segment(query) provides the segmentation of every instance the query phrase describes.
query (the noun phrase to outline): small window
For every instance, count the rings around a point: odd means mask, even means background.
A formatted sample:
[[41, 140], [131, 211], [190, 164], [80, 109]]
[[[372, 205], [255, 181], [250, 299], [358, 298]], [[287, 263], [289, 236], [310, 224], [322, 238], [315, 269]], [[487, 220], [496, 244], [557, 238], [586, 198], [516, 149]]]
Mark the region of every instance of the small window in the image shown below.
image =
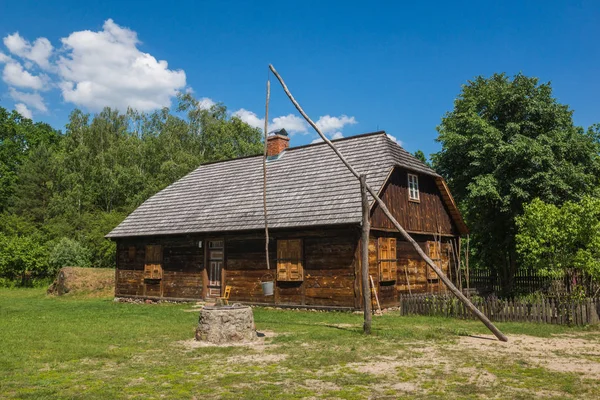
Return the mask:
[[209, 241], [209, 248], [212, 249], [220, 249], [224, 247], [224, 243], [223, 240], [212, 240], [214, 241]]
[[277, 281], [303, 281], [303, 262], [302, 239], [291, 239], [289, 240], [277, 240]]
[[128, 249], [128, 261], [131, 263], [135, 262], [136, 256], [136, 247], [134, 246], [130, 246]]
[[420, 200], [419, 195], [418, 176], [413, 174], [408, 174], [408, 182], [409, 196], [409, 200], [415, 201], [419, 201]]
[[145, 250], [146, 250], [145, 256], [144, 279], [154, 280], [158, 280], [162, 279], [163, 273], [162, 265], [163, 259], [163, 250], [161, 245], [147, 245]]
[[397, 273], [397, 263], [396, 242], [396, 238], [388, 238], [380, 237], [378, 240], [378, 259], [379, 265], [380, 281], [395, 281]]

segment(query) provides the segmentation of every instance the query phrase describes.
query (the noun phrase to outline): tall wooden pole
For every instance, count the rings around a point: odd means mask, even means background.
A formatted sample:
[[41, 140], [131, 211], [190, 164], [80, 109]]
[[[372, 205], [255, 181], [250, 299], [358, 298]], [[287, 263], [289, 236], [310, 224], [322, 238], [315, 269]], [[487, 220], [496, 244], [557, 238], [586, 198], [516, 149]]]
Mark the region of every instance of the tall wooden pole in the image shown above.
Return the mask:
[[360, 179], [362, 206], [362, 224], [361, 247], [361, 277], [362, 283], [364, 318], [363, 331], [366, 335], [371, 333], [372, 315], [371, 292], [369, 278], [369, 244], [370, 222], [369, 217], [370, 209], [366, 186], [366, 176], [361, 174]]
[[267, 167], [266, 162], [268, 154], [268, 113], [269, 109], [270, 89], [270, 81], [268, 78], [266, 88], [266, 107], [264, 127], [264, 145], [263, 168], [263, 205], [265, 228], [265, 253], [267, 270], [271, 269], [270, 268], [269, 253], [269, 239], [267, 205]]
[[[378, 196], [376, 192], [365, 182], [365, 187], [369, 193], [377, 203], [382, 211], [404, 238], [412, 245], [415, 250], [423, 259], [436, 273], [443, 282], [458, 299], [500, 340], [505, 342], [509, 340], [483, 313], [476, 308], [464, 294], [460, 291], [434, 262], [430, 258], [398, 222], [393, 216], [383, 201]], [[292, 95], [281, 77], [272, 65], [269, 65], [270, 70], [277, 77], [285, 93], [298, 111], [320, 136], [324, 142], [328, 144], [344, 164], [358, 180], [361, 176], [348, 162], [345, 158], [327, 137], [321, 131], [317, 126], [304, 111]]]

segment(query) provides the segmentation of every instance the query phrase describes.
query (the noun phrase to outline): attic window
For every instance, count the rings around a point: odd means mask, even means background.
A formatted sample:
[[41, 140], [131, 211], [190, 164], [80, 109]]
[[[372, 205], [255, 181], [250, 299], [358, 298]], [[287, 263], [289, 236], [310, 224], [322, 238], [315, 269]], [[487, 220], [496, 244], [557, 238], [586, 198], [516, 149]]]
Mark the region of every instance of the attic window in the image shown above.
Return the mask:
[[418, 176], [413, 174], [408, 174], [408, 182], [409, 196], [409, 200], [414, 201], [418, 201], [420, 200], [419, 195]]

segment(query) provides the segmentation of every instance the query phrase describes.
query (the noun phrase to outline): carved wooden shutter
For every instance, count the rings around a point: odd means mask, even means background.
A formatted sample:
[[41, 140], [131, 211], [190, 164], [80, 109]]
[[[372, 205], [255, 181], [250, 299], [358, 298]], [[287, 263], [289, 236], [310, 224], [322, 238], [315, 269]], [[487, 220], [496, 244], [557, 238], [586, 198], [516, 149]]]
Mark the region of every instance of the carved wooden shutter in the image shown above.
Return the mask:
[[397, 273], [396, 244], [396, 238], [379, 238], [378, 241], [379, 254], [380, 274], [380, 281], [395, 281]]
[[277, 280], [282, 281], [303, 281], [302, 239], [292, 239], [290, 240], [277, 240]]
[[282, 281], [288, 281], [289, 262], [286, 257], [287, 256], [288, 240], [277, 240], [277, 280]]
[[162, 268], [163, 250], [161, 245], [147, 245], [146, 248], [145, 258], [144, 279], [162, 279], [163, 272]]

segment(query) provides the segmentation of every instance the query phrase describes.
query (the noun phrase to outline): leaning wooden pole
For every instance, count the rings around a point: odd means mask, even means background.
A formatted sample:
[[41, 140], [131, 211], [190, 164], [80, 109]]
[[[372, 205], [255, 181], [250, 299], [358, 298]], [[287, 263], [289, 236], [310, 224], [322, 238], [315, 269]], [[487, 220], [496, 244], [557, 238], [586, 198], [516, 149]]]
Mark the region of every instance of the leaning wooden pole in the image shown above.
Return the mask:
[[363, 330], [364, 334], [371, 334], [372, 317], [372, 311], [371, 294], [369, 278], [369, 242], [370, 224], [369, 215], [370, 209], [366, 186], [366, 176], [361, 174], [360, 179], [362, 206], [362, 224], [361, 247], [361, 274], [364, 311], [364, 319]]
[[[406, 231], [393, 216], [383, 201], [378, 196], [376, 192], [365, 182], [365, 187], [369, 193], [375, 200], [382, 211], [400, 233], [414, 248], [417, 252], [434, 271], [455, 296], [500, 340], [505, 342], [509, 340], [486, 316], [473, 305], [469, 300], [451, 281], [429, 257], [418, 244]], [[345, 158], [327, 137], [321, 131], [317, 126], [304, 111], [292, 95], [281, 77], [272, 65], [269, 65], [270, 70], [277, 78], [286, 94], [297, 110], [319, 135], [324, 142], [328, 144], [344, 164], [358, 180], [361, 176], [348, 162]]]
[[263, 167], [263, 209], [264, 213], [265, 233], [265, 248], [266, 266], [268, 271], [270, 269], [269, 252], [269, 234], [268, 225], [267, 202], [267, 166], [266, 162], [268, 154], [268, 113], [269, 109], [270, 89], [270, 80], [267, 80], [266, 91], [266, 107], [264, 127], [264, 144]]

